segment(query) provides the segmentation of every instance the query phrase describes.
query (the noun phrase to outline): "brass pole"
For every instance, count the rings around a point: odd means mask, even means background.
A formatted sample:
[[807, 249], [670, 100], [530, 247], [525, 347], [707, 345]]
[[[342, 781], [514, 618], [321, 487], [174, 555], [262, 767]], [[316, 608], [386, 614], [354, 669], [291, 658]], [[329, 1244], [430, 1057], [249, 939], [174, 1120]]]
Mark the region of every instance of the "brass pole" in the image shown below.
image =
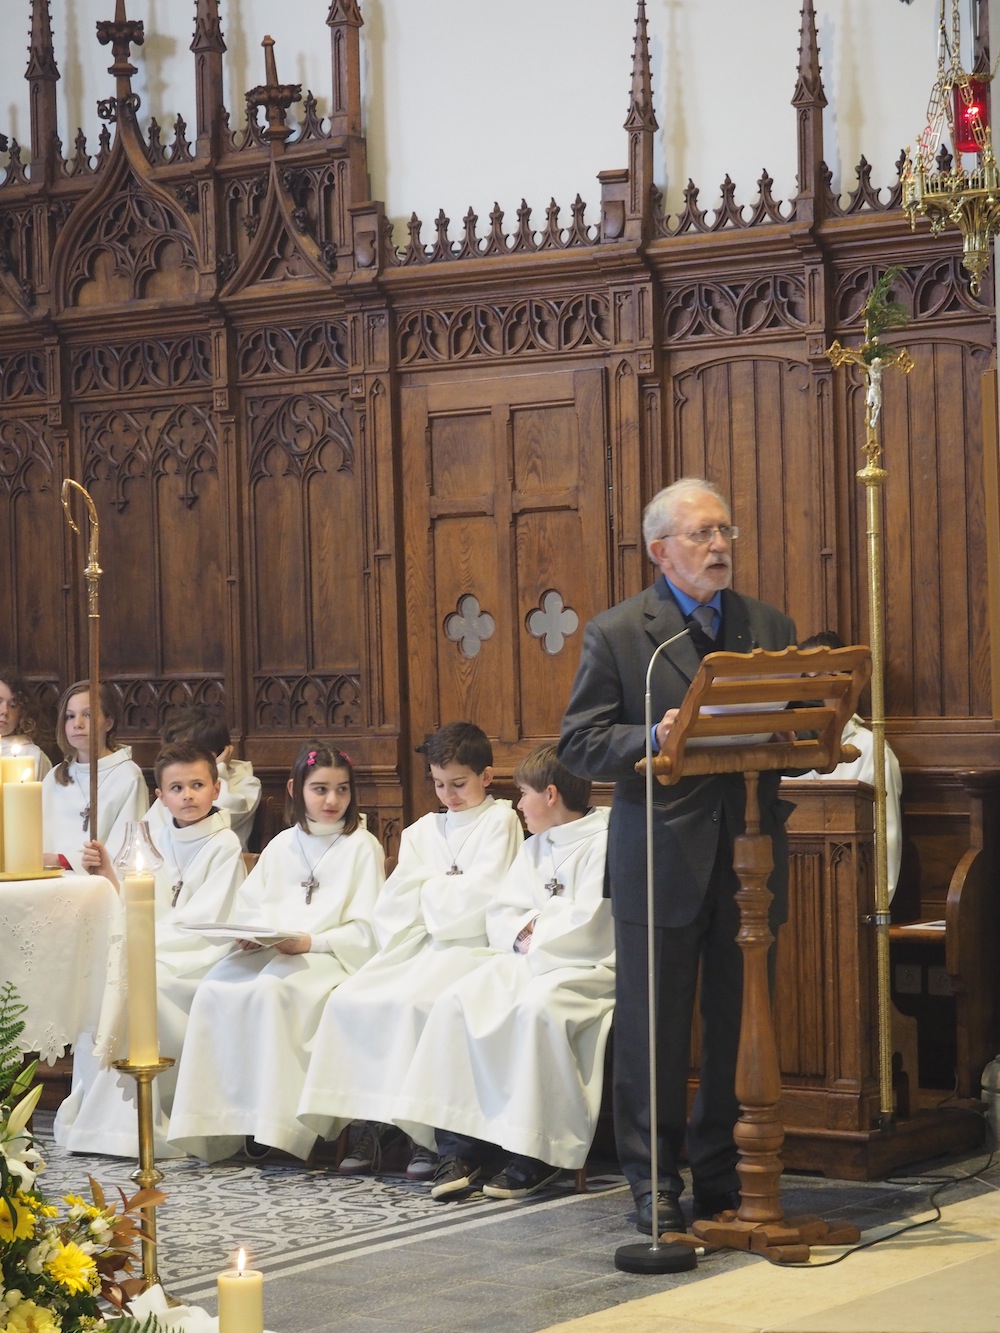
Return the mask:
[[885, 766], [884, 633], [883, 578], [881, 536], [882, 487], [888, 474], [877, 463], [878, 448], [869, 404], [866, 408], [866, 466], [856, 474], [866, 487], [869, 628], [872, 663], [871, 688], [871, 723], [873, 736], [875, 851], [875, 907], [877, 1003], [880, 1109], [883, 1125], [893, 1119], [890, 959], [889, 950], [889, 904]]
[[[130, 1075], [136, 1080], [137, 1089], [138, 1167], [130, 1176], [141, 1188], [155, 1190], [164, 1177], [155, 1164], [152, 1083], [157, 1074], [173, 1066], [174, 1058], [161, 1057], [156, 1065], [133, 1065], [128, 1060], [114, 1061], [114, 1068]], [[156, 1204], [152, 1202], [141, 1206], [143, 1221], [141, 1244], [144, 1291], [156, 1285], [162, 1285], [157, 1269]], [[178, 1302], [168, 1296], [168, 1303], [175, 1306]]]
[[87, 590], [88, 620], [88, 672], [91, 724], [89, 812], [89, 836], [94, 841], [98, 836], [98, 775], [99, 745], [94, 743], [96, 722], [101, 710], [100, 697], [100, 645], [99, 582], [102, 572], [98, 562], [99, 524], [96, 508], [88, 491], [74, 479], [66, 478], [62, 483], [61, 500], [69, 525], [75, 533], [80, 534], [80, 530], [72, 515], [70, 504], [70, 491], [74, 490], [82, 496], [88, 511], [89, 523], [88, 558], [84, 573]]
[[858, 349], [848, 349], [836, 340], [826, 352], [835, 368], [847, 363], [858, 367], [865, 382], [865, 467], [855, 475], [866, 487], [866, 512], [869, 632], [872, 661], [871, 702], [873, 740], [875, 840], [875, 899], [873, 921], [876, 931], [876, 969], [880, 1115], [883, 1126], [893, 1120], [890, 960], [889, 951], [889, 902], [886, 819], [884, 670], [884, 612], [881, 520], [882, 488], [888, 473], [882, 468], [877, 429], [882, 403], [882, 371], [893, 367], [908, 375], [914, 363], [906, 350], [884, 346], [870, 326], [870, 297], [866, 307], [865, 341]]

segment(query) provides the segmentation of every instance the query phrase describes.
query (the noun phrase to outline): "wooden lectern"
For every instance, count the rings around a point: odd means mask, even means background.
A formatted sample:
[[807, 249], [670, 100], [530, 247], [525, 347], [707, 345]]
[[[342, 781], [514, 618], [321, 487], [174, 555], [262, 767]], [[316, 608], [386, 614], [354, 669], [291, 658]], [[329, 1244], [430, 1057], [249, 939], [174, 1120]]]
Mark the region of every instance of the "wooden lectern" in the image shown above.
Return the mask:
[[[785, 1133], [778, 1114], [781, 1080], [768, 987], [767, 952], [773, 940], [767, 918], [772, 895], [766, 885], [774, 864], [770, 838], [759, 831], [758, 774], [768, 770], [830, 771], [843, 759], [857, 757], [853, 747], [841, 747], [841, 736], [872, 670], [867, 647], [850, 648], [712, 653], [704, 658], [659, 754], [652, 761], [653, 774], [664, 786], [685, 777], [742, 771], [746, 784], [745, 833], [734, 838], [734, 870], [741, 884], [736, 896], [740, 912], [739, 942], [743, 955], [743, 1004], [735, 1088], [741, 1111], [734, 1135], [738, 1151], [741, 1204], [737, 1213], [694, 1223], [689, 1243], [750, 1249], [786, 1263], [806, 1259], [810, 1243], [849, 1243], [859, 1238], [858, 1228], [838, 1226], [836, 1233], [815, 1218], [785, 1221], [780, 1201], [781, 1148]], [[671, 1234], [671, 1240], [685, 1244], [684, 1236]]]

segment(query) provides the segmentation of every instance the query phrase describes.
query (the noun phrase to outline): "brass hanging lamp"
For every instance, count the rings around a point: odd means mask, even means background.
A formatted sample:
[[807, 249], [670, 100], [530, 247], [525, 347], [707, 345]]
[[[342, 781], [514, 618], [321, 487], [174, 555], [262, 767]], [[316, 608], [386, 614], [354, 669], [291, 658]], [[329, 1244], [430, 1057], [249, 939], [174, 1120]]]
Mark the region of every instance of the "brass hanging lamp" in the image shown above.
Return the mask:
[[[1000, 176], [993, 150], [989, 120], [989, 101], [993, 75], [984, 46], [970, 73], [962, 65], [960, 0], [951, 0], [950, 31], [946, 20], [947, 0], [941, 0], [940, 6], [937, 74], [929, 101], [927, 122], [921, 134], [915, 158], [907, 149], [902, 175], [902, 205], [914, 230], [919, 216], [927, 216], [933, 236], [940, 235], [951, 223], [958, 227], [963, 237], [963, 266], [969, 274], [972, 293], [978, 296], [989, 260], [991, 239], [1000, 229]], [[975, 154], [975, 164], [964, 168], [962, 160]], [[943, 141], [946, 124], [951, 142], [951, 150]]]

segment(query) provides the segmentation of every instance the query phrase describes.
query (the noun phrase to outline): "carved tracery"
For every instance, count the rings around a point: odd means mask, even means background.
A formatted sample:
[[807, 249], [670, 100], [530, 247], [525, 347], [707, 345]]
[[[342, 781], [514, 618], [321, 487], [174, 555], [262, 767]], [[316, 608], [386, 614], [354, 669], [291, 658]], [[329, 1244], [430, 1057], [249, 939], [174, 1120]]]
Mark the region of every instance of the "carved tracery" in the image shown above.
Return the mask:
[[171, 296], [193, 295], [198, 289], [198, 266], [193, 244], [179, 213], [141, 187], [134, 177], [128, 176], [121, 187], [85, 228], [69, 264], [66, 279], [66, 306], [114, 303], [157, 296], [156, 277], [171, 273]]

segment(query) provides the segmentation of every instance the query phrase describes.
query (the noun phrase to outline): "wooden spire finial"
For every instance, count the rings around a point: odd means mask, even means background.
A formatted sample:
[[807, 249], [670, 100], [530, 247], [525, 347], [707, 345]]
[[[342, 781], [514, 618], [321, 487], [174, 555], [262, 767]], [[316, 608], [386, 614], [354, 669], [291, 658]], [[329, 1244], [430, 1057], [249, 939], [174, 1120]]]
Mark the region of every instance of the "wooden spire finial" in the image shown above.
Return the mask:
[[265, 75], [267, 82], [250, 90], [245, 95], [249, 115], [256, 106], [264, 106], [268, 123], [264, 133], [273, 146], [280, 147], [293, 131], [286, 123], [285, 114], [290, 105], [301, 100], [301, 84], [278, 84], [274, 51], [275, 41], [270, 35], [266, 35], [261, 42], [265, 52]]
[[658, 128], [652, 102], [652, 84], [645, 4], [645, 0], [638, 0], [632, 72], [631, 96], [628, 115], [624, 127], [629, 131], [640, 130], [652, 133]]
[[823, 109], [827, 103], [822, 81], [815, 13], [813, 0], [802, 0], [798, 76], [791, 103], [797, 110], [797, 139], [798, 191], [796, 199], [796, 218], [808, 223], [818, 220], [823, 208], [823, 192], [822, 171], [824, 151], [823, 140]]

